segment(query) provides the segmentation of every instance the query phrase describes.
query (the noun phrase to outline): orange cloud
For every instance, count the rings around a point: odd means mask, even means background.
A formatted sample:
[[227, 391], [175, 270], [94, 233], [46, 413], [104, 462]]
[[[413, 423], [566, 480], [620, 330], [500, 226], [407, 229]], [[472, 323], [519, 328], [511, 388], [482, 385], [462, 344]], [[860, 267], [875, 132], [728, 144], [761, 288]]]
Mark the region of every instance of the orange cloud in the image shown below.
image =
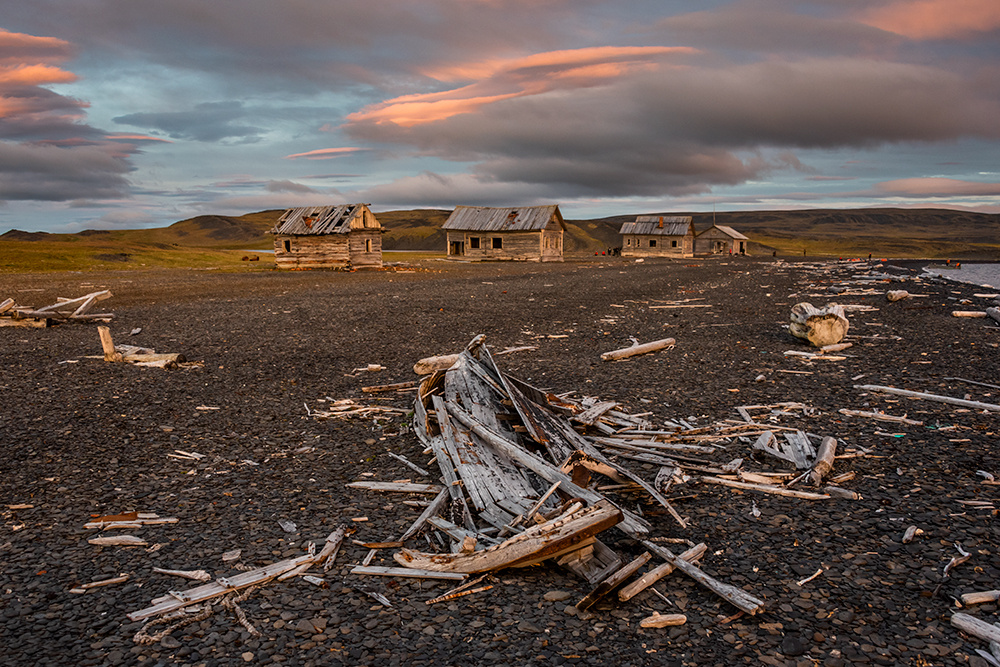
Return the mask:
[[905, 196], [993, 196], [1000, 195], [1000, 183], [979, 182], [937, 177], [901, 179], [879, 183], [875, 188], [883, 192]]
[[295, 154], [288, 155], [283, 159], [308, 159], [313, 160], [328, 159], [332, 159], [356, 152], [362, 151], [367, 149], [355, 147], [342, 147], [338, 148], [333, 148], [321, 149]]
[[166, 139], [140, 134], [118, 133], [106, 135], [106, 139], [118, 141], [146, 141], [168, 143], [175, 143]]
[[54, 37], [42, 37], [20, 33], [11, 32], [0, 28], [0, 63], [7, 62], [22, 63], [26, 61], [39, 62], [56, 62], [63, 61], [72, 56], [72, 47], [70, 43]]
[[918, 40], [964, 37], [979, 32], [986, 32], [1000, 28], [1000, 4], [995, 0], [898, 0], [885, 6], [867, 10], [859, 18], [862, 23]]
[[50, 65], [42, 64], [22, 64], [9, 67], [0, 67], [0, 86], [8, 85], [31, 86], [59, 83], [70, 83], [77, 80], [77, 76], [72, 73]]
[[635, 72], [654, 69], [663, 65], [663, 59], [668, 56], [690, 55], [698, 51], [685, 47], [595, 47], [583, 49], [553, 51], [507, 60], [494, 60], [465, 64], [425, 71], [426, 75], [441, 81], [477, 79], [474, 83], [444, 92], [403, 96], [370, 106], [347, 117], [347, 123], [395, 124], [401, 128], [443, 120], [456, 115], [474, 112], [488, 105], [514, 98], [542, 94], [556, 90], [595, 86]]

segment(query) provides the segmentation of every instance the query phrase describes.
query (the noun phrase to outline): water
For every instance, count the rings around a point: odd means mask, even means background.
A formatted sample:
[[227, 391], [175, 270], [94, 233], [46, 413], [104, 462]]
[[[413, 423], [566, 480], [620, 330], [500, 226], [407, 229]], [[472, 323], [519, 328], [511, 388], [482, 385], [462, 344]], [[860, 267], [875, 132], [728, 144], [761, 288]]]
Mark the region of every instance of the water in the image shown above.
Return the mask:
[[955, 281], [977, 285], [992, 289], [1000, 289], [1000, 263], [987, 263], [979, 264], [962, 262], [959, 268], [944, 268], [940, 263], [923, 267], [925, 274], [938, 276]]

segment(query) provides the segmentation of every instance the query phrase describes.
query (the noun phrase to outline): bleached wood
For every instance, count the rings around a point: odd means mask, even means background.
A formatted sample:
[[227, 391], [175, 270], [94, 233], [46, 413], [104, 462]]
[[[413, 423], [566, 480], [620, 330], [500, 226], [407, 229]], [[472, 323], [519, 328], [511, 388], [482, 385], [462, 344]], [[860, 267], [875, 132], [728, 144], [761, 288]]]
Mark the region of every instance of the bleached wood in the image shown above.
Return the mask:
[[987, 591], [968, 593], [961, 595], [961, 601], [964, 606], [988, 603], [1000, 600], [1000, 590], [990, 590], [992, 591]]
[[836, 439], [828, 436], [823, 438], [817, 453], [816, 459], [809, 474], [809, 479], [814, 485], [818, 485], [832, 470], [834, 465], [837, 443]]
[[[647, 588], [671, 573], [676, 569], [672, 563], [666, 562], [646, 573], [640, 578], [619, 590], [618, 597], [620, 601], [626, 601], [634, 597]], [[703, 542], [679, 554], [679, 558], [692, 563], [697, 561], [707, 552], [707, 547]]]
[[416, 374], [421, 375], [428, 375], [438, 370], [446, 370], [455, 364], [459, 358], [460, 354], [443, 355], [428, 357], [418, 360], [414, 365], [413, 369]]
[[110, 328], [106, 326], [98, 326], [98, 331], [104, 354], [104, 361], [117, 362], [123, 361], [123, 356], [115, 350]]
[[988, 307], [985, 311], [988, 317], [998, 324], [1000, 324], [1000, 309], [993, 307]]
[[886, 300], [890, 302], [894, 302], [902, 300], [908, 298], [910, 295], [908, 291], [904, 290], [890, 290], [886, 292]]
[[984, 311], [958, 311], [956, 310], [951, 313], [953, 317], [964, 318], [986, 318], [988, 314]]
[[692, 564], [678, 557], [669, 550], [647, 540], [641, 542], [648, 550], [670, 563], [702, 585], [715, 593], [746, 613], [754, 615], [764, 609], [764, 601], [757, 598], [737, 587], [718, 581]]
[[615, 590], [652, 558], [652, 554], [647, 551], [612, 574], [600, 583], [586, 595], [575, 605], [578, 610], [585, 610], [589, 608], [599, 600]]
[[129, 574], [124, 574], [117, 577], [96, 581], [79, 585], [69, 592], [85, 592], [91, 589], [126, 582], [129, 578]]
[[658, 612], [654, 612], [651, 616], [645, 618], [640, 621], [639, 626], [645, 628], [656, 628], [682, 625], [686, 623], [687, 619], [686, 615], [680, 614], [671, 614], [663, 615]]
[[955, 612], [951, 618], [951, 624], [960, 630], [969, 634], [990, 642], [1000, 642], [1000, 628], [996, 624], [987, 622], [973, 616], [960, 612]]
[[727, 486], [734, 488], [747, 490], [758, 491], [764, 493], [808, 500], [821, 500], [830, 498], [830, 494], [824, 494], [792, 490], [784, 487], [746, 483], [714, 477], [704, 476], [699, 478], [701, 481], [712, 484]]
[[674, 346], [676, 342], [674, 338], [667, 338], [647, 343], [634, 345], [630, 347], [601, 354], [601, 359], [605, 361], [613, 361], [660, 350]]
[[878, 412], [862, 411], [846, 409], [840, 409], [839, 413], [850, 416], [866, 417], [881, 421], [911, 425], [923, 425], [923, 421], [912, 420], [905, 417], [894, 416]]
[[446, 580], [461, 581], [465, 580], [468, 576], [467, 574], [451, 572], [446, 572], [408, 568], [383, 567], [379, 566], [357, 566], [351, 569], [350, 573], [358, 575], [402, 577], [403, 578], [435, 579]]
[[801, 302], [792, 307], [790, 316], [789, 331], [793, 336], [807, 341], [817, 347], [839, 343], [844, 337], [849, 329], [849, 322], [845, 314], [844, 307], [836, 304], [829, 304], [823, 308], [817, 308], [806, 302]]
[[854, 385], [854, 389], [885, 393], [938, 402], [979, 410], [993, 411], [1000, 412], [1000, 405], [985, 403], [922, 392], [899, 389], [892, 387], [873, 385]]
[[211, 580], [211, 575], [204, 570], [184, 571], [186, 570], [175, 570], [152, 567], [153, 572], [172, 576], [176, 576], [192, 580], [205, 582]]
[[394, 391], [400, 391], [418, 388], [419, 381], [407, 381], [398, 383], [362, 387], [362, 392], [367, 393], [378, 393]]
[[1, 302], [0, 303], [0, 314], [5, 313], [12, 308], [15, 302], [13, 298], [8, 298]]
[[440, 492], [443, 487], [439, 485], [395, 482], [359, 481], [345, 484], [346, 487], [385, 492], [436, 494]]
[[89, 539], [87, 543], [100, 546], [146, 546], [148, 543], [141, 538], [129, 535], [119, 535], [115, 536], [98, 537]]

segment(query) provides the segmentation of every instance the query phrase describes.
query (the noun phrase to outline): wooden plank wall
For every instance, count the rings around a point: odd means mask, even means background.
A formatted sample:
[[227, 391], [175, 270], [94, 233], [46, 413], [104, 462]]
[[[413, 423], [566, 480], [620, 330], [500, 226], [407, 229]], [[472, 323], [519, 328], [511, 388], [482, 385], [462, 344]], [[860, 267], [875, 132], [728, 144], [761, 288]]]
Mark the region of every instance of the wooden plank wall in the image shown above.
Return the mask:
[[[633, 257], [692, 257], [694, 250], [694, 238], [689, 235], [683, 237], [671, 236], [643, 235], [623, 235], [622, 256]], [[656, 247], [649, 247], [649, 242], [652, 239], [656, 240]], [[672, 247], [672, 241], [677, 241], [677, 247]], [[638, 239], [639, 247], [635, 245]], [[631, 239], [631, 246], [627, 243]]]
[[[447, 244], [449, 257], [458, 257], [450, 253], [453, 241], [460, 241], [464, 243], [464, 254], [459, 256], [469, 259], [490, 260], [551, 261], [562, 261], [562, 232], [550, 233], [550, 238], [553, 234], [558, 234], [558, 248], [550, 248], [547, 253], [543, 253], [543, 231], [517, 232], [495, 232], [485, 231], [479, 232], [449, 231], [447, 235]], [[480, 239], [480, 248], [470, 248], [470, 240], [473, 236]], [[501, 238], [503, 247], [498, 249], [492, 247], [492, 238]]]
[[[381, 233], [374, 229], [370, 231], [360, 231], [347, 234], [337, 234], [318, 236], [275, 236], [275, 262], [277, 267], [282, 269], [370, 267], [382, 267]], [[371, 252], [365, 252], [365, 240], [371, 240]], [[290, 250], [285, 252], [284, 243], [287, 239], [290, 243]]]

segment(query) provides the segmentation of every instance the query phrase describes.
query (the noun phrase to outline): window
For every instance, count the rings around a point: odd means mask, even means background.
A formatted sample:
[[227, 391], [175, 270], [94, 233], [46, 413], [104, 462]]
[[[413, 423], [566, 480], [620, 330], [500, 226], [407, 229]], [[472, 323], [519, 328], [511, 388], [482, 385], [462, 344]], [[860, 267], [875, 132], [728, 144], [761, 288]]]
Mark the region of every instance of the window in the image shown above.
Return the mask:
[[480, 249], [480, 237], [469, 237], [469, 245], [470, 249]]
[[291, 250], [291, 244], [290, 240], [285, 239], [287, 240], [283, 240], [283, 246], [284, 252], [290, 252]]
[[672, 248], [676, 248], [678, 245], [678, 244], [677, 240], [672, 240], [671, 242], [671, 246]]
[[657, 242], [656, 239], [650, 239], [649, 242], [649, 247], [652, 248], [656, 247]]
[[492, 249], [503, 249], [503, 237], [492, 237]]
[[368, 253], [372, 252], [372, 243], [371, 239], [366, 239], [365, 242], [365, 252]]

